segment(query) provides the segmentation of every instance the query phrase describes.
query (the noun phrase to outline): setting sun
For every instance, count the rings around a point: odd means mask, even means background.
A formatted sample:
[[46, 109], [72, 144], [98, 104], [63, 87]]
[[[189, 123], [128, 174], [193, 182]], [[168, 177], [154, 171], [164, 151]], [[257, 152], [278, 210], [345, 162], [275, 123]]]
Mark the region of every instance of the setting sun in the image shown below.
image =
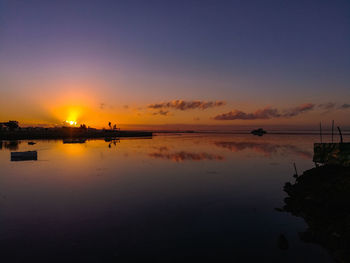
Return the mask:
[[77, 122], [72, 120], [66, 120], [65, 123], [70, 125], [71, 126], [76, 126], [77, 124]]

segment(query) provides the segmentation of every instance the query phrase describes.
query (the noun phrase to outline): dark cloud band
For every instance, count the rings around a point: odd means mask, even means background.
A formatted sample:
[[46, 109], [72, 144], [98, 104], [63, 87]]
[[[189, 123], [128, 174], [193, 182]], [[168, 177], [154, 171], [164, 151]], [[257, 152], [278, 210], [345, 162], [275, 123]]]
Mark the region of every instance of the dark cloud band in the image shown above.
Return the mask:
[[220, 114], [214, 117], [215, 120], [253, 120], [262, 119], [283, 118], [287, 118], [296, 116], [302, 113], [310, 111], [314, 109], [315, 105], [311, 103], [308, 103], [292, 108], [281, 111], [275, 108], [267, 107], [263, 109], [260, 109], [252, 113], [246, 113], [242, 111], [238, 110], [234, 110], [226, 113]]
[[150, 109], [173, 109], [185, 111], [186, 110], [199, 109], [204, 110], [210, 108], [222, 106], [226, 104], [226, 102], [224, 101], [203, 101], [195, 100], [191, 101], [177, 100], [172, 100], [172, 101], [153, 104], [148, 105], [149, 110]]

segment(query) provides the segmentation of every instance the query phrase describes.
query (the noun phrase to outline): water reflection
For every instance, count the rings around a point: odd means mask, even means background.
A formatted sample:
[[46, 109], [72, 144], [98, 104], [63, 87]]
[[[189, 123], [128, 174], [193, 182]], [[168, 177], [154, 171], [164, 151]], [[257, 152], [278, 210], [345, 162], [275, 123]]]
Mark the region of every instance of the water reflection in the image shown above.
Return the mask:
[[108, 148], [111, 148], [113, 144], [114, 148], [115, 147], [118, 145], [116, 144], [121, 142], [120, 141], [119, 139], [113, 139], [107, 138], [109, 139], [105, 139], [105, 142], [108, 142]]
[[304, 219], [308, 227], [304, 232], [299, 233], [300, 239], [305, 242], [318, 244], [327, 249], [337, 262], [350, 262], [350, 168], [339, 166], [322, 166], [305, 171], [296, 181], [294, 184], [286, 183], [284, 189], [288, 196], [285, 200], [285, 205], [283, 210]]
[[10, 141], [0, 141], [0, 149], [4, 148], [10, 150], [17, 150], [19, 149], [19, 145], [21, 142], [22, 141], [12, 140]]
[[288, 144], [284, 144], [284, 145], [268, 143], [260, 142], [243, 142], [221, 141], [217, 141], [213, 143], [218, 147], [221, 147], [229, 150], [232, 152], [239, 152], [248, 149], [252, 150], [258, 153], [268, 157], [274, 154], [294, 154], [300, 157], [307, 159], [311, 159], [313, 154], [309, 151], [301, 149], [294, 145]]
[[165, 147], [164, 149], [157, 152], [149, 153], [149, 156], [153, 158], [157, 158], [169, 160], [176, 162], [189, 161], [194, 161], [211, 160], [220, 161], [224, 160], [224, 157], [220, 155], [215, 154], [211, 154], [203, 152], [198, 153], [182, 151], [178, 152], [164, 152]]
[[[227, 150], [225, 142], [252, 142], [274, 145], [293, 145], [302, 150], [312, 150], [313, 137], [272, 136], [256, 137], [249, 135], [186, 135], [177, 136], [156, 136], [151, 139], [123, 139], [119, 141], [89, 140], [84, 143], [63, 144], [62, 140], [52, 141], [38, 141], [34, 147], [25, 143], [19, 144], [19, 151], [38, 150], [39, 162], [10, 162], [9, 151], [0, 150], [0, 245], [2, 249], [2, 262], [37, 262], [140, 262], [144, 261], [159, 262], [167, 261], [183, 262], [192, 257], [205, 262], [311, 262], [310, 258], [317, 262], [330, 262], [321, 248], [305, 244], [294, 234], [305, 227], [304, 222], [286, 213], [277, 213], [273, 208], [279, 206], [284, 197], [281, 187], [293, 170], [290, 161], [298, 151], [283, 151], [279, 148], [270, 158], [261, 157], [261, 153], [253, 150], [246, 154], [240, 151], [236, 153]], [[299, 171], [313, 166], [312, 160], [300, 158], [297, 162]], [[280, 163], [272, 167], [268, 163]], [[2, 194], [8, 198], [1, 199]]]

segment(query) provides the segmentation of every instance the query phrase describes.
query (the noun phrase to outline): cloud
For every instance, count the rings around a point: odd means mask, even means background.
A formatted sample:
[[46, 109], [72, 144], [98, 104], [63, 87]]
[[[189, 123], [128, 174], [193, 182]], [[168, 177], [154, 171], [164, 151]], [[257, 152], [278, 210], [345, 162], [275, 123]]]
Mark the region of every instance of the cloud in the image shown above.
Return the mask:
[[287, 118], [296, 116], [302, 113], [304, 113], [310, 111], [314, 109], [315, 105], [311, 103], [307, 103], [299, 106], [281, 111], [275, 108], [267, 107], [263, 109], [260, 109], [252, 113], [246, 113], [242, 111], [238, 110], [234, 110], [227, 113], [220, 114], [214, 117], [215, 120], [253, 120], [262, 119], [283, 118]]
[[283, 113], [282, 117], [293, 117], [305, 112], [313, 110], [315, 106], [315, 104], [309, 103], [305, 103], [307, 104], [303, 104], [294, 108], [289, 109], [284, 111], [284, 115]]
[[268, 119], [273, 118], [280, 117], [280, 114], [279, 114], [277, 109], [275, 109], [267, 107], [268, 108], [257, 110], [256, 112], [252, 113], [246, 113], [242, 111], [238, 110], [231, 111], [227, 113], [220, 114], [213, 118], [216, 120], [247, 120], [264, 119]]
[[161, 115], [165, 116], [170, 115], [170, 112], [168, 111], [160, 110], [151, 114], [154, 115]]
[[338, 108], [341, 109], [350, 109], [350, 104], [349, 104], [346, 103], [342, 105]]
[[224, 101], [203, 101], [195, 100], [191, 101], [177, 100], [171, 100], [173, 101], [158, 103], [148, 105], [149, 110], [150, 109], [173, 109], [185, 111], [185, 110], [198, 109], [204, 110], [210, 108], [222, 106], [226, 104], [226, 102]]
[[329, 102], [327, 103], [319, 104], [318, 107], [325, 110], [331, 110], [335, 108], [336, 104], [337, 103]]
[[106, 104], [101, 102], [99, 106], [100, 109], [103, 110], [105, 108]]

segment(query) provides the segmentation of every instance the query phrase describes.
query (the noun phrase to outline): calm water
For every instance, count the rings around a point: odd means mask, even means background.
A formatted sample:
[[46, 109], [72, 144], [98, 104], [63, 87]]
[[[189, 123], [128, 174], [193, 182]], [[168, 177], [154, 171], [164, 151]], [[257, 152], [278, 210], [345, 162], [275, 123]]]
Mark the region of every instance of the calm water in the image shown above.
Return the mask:
[[[25, 140], [18, 143], [2, 142], [0, 153], [0, 232], [1, 262], [119, 262], [126, 262], [138, 259], [143, 261], [150, 259], [154, 262], [187, 261], [236, 262], [333, 262], [327, 252], [317, 245], [302, 243], [297, 234], [305, 230], [306, 225], [302, 219], [274, 210], [283, 206], [284, 193], [283, 188], [284, 183], [293, 180], [293, 161], [300, 172], [312, 167], [313, 142], [319, 141], [317, 136], [268, 135], [261, 137], [249, 135], [209, 135], [187, 134], [181, 135], [160, 135], [150, 139], [125, 139], [114, 143], [101, 140], [90, 140], [83, 144], [64, 144], [60, 141], [39, 141], [30, 147]], [[10, 162], [10, 151], [38, 150], [38, 161]], [[279, 250], [277, 242], [279, 234], [284, 234], [289, 242], [289, 250]]]

